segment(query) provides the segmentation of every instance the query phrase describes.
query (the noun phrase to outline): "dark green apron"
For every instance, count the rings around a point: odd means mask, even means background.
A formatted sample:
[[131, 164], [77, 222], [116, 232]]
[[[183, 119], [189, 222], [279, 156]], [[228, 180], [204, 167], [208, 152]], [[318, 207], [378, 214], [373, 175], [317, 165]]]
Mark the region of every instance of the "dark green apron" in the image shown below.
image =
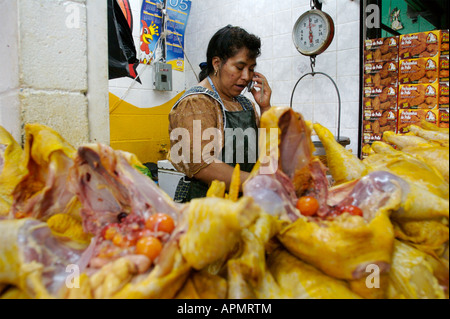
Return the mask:
[[[221, 160], [226, 163], [234, 167], [236, 166], [239, 160], [240, 170], [247, 172], [251, 172], [256, 162], [258, 154], [258, 128], [256, 124], [256, 119], [254, 110], [251, 101], [242, 95], [235, 97], [244, 110], [233, 112], [227, 111], [220, 97], [217, 93], [200, 86], [196, 86], [187, 91], [175, 105], [174, 108], [184, 98], [189, 95], [198, 94], [205, 94], [215, 99], [221, 105], [224, 116], [224, 146], [221, 152]], [[191, 201], [192, 199], [205, 197], [209, 188], [207, 184], [194, 178], [190, 178], [190, 185], [185, 202]], [[229, 131], [241, 129], [244, 133], [247, 129], [252, 129], [255, 134], [255, 140], [249, 139], [246, 136], [244, 140], [236, 138], [236, 134], [232, 134], [232, 147], [230, 144], [231, 135], [227, 137]], [[227, 160], [226, 149], [230, 150], [231, 146], [233, 151], [233, 156]], [[243, 158], [238, 159], [237, 156], [238, 151], [243, 153]], [[215, 89], [211, 80], [210, 85]], [[251, 155], [249, 159], [249, 154]]]

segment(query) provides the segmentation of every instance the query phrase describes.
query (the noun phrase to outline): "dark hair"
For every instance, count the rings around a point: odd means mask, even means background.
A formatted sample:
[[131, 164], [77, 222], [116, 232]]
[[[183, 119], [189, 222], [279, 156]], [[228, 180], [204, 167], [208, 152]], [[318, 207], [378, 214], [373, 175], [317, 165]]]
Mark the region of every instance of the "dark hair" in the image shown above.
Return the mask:
[[231, 57], [235, 55], [243, 48], [248, 48], [250, 57], [255, 59], [261, 55], [261, 42], [260, 38], [254, 35], [250, 34], [245, 30], [236, 26], [227, 25], [227, 26], [217, 31], [210, 40], [207, 50], [207, 61], [200, 64], [201, 71], [199, 75], [200, 82], [201, 81], [214, 72], [214, 68], [212, 64], [213, 57], [219, 57], [222, 61], [224, 63]]

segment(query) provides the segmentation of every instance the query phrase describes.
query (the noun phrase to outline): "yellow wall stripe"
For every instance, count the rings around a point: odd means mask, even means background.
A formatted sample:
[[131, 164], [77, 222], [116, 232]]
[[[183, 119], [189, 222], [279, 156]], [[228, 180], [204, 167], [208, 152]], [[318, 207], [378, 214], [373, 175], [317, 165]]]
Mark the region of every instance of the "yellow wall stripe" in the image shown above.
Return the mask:
[[110, 131], [111, 147], [115, 149], [130, 152], [136, 155], [142, 163], [150, 162], [157, 163], [157, 161], [166, 159], [170, 145], [168, 128], [169, 124], [168, 116], [172, 107], [179, 98], [183, 95], [184, 91], [162, 105], [149, 108], [139, 108], [125, 101], [121, 101], [116, 95], [109, 93], [109, 98], [110, 108], [115, 107], [114, 111], [110, 116]]

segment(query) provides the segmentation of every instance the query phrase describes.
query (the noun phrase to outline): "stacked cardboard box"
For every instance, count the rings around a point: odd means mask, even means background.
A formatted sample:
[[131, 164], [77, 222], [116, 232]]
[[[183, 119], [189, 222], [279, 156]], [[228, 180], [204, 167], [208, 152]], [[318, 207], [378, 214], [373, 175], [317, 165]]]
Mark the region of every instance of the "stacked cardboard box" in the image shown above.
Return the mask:
[[370, 145], [375, 141], [381, 141], [383, 133], [388, 130], [398, 133], [407, 133], [411, 124], [419, 125], [424, 120], [443, 127], [449, 127], [449, 30], [442, 30], [410, 34], [394, 37], [366, 40], [364, 51], [364, 77], [363, 100], [363, 133], [362, 158], [366, 157]]
[[434, 124], [439, 125], [440, 113], [439, 94], [440, 96], [440, 75], [441, 53], [441, 45], [442, 31], [432, 31], [428, 32], [409, 34], [400, 36], [399, 47], [399, 80], [398, 109], [399, 107], [397, 133], [408, 133], [408, 127], [413, 124], [418, 125], [424, 120]]
[[440, 61], [439, 80], [440, 84], [439, 91], [439, 126], [445, 128], [449, 128], [449, 32], [450, 31], [446, 30], [441, 32], [441, 38]]
[[382, 140], [383, 132], [391, 130], [395, 130], [397, 126], [397, 121], [398, 79], [398, 61], [399, 55], [398, 37], [392, 37], [388, 38], [373, 39], [365, 41], [364, 58], [364, 81], [363, 104], [363, 157], [367, 156], [364, 151], [374, 142]]

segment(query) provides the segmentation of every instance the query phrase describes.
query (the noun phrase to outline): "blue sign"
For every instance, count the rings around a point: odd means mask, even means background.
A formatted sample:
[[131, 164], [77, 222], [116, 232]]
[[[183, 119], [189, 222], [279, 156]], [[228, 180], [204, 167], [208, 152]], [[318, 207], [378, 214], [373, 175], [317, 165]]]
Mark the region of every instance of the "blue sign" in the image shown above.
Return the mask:
[[184, 71], [184, 37], [187, 23], [191, 7], [191, 0], [167, 0], [167, 15], [168, 15], [166, 23], [167, 32], [166, 43], [166, 62], [172, 65], [172, 70]]
[[163, 0], [144, 0], [141, 10], [141, 18], [140, 51], [140, 62], [145, 64], [149, 64], [152, 62], [154, 55], [162, 30], [163, 16], [162, 18], [161, 11], [157, 8], [157, 4], [164, 4]]

